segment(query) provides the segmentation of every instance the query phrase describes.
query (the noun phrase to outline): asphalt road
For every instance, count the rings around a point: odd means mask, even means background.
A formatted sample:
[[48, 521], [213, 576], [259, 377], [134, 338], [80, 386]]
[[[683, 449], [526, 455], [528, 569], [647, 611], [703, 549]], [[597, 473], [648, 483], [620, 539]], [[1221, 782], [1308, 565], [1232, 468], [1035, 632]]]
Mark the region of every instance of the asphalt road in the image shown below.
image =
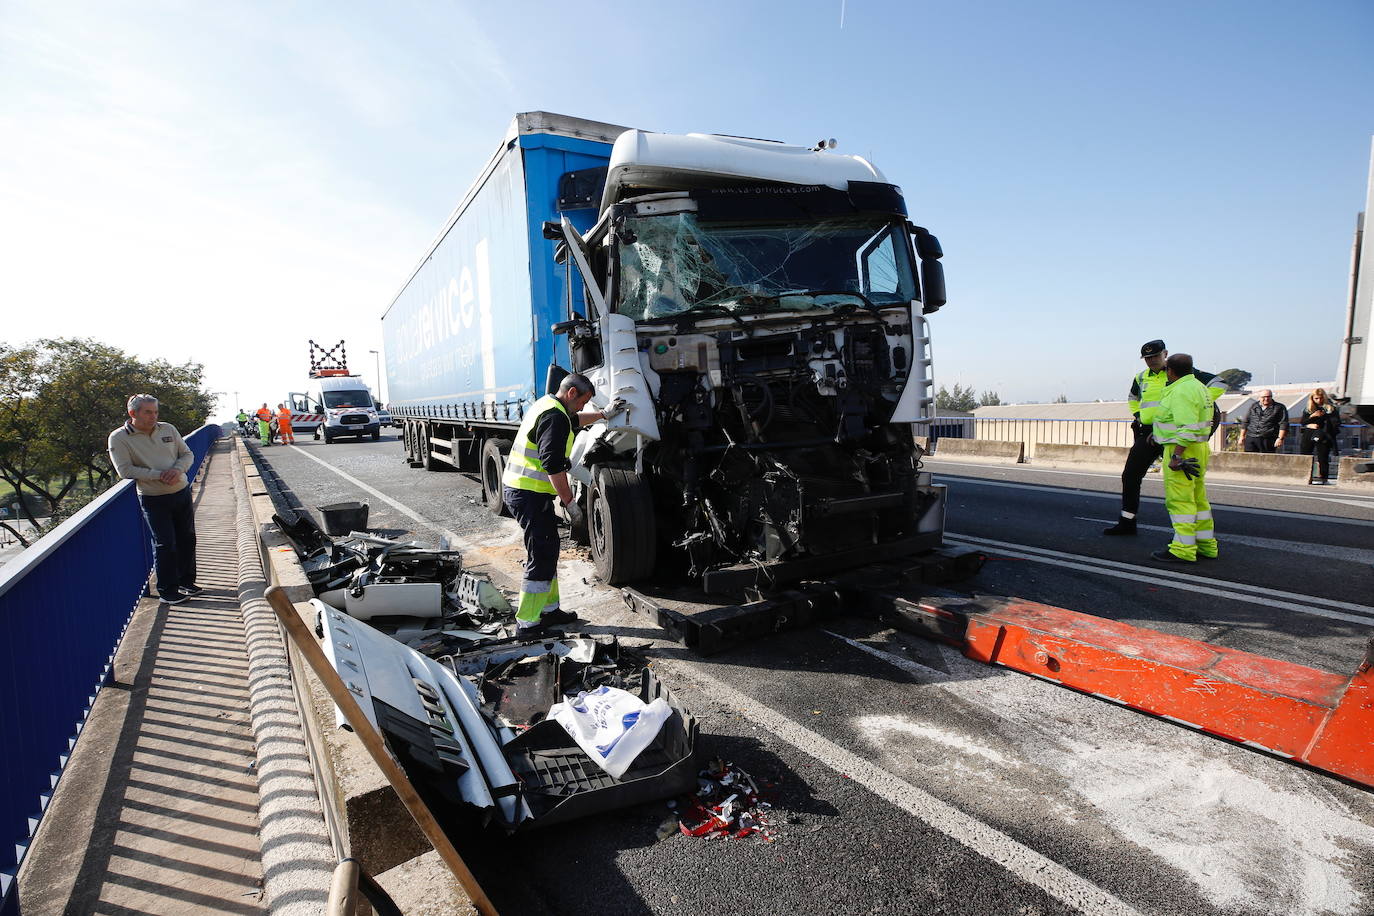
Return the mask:
[[[647, 644], [659, 676], [701, 720], [703, 750], [777, 782], [778, 842], [695, 840], [668, 831], [668, 808], [654, 803], [508, 840], [482, 835], [461, 837], [460, 848], [503, 913], [965, 913], [1370, 914], [1374, 906], [1374, 794], [1267, 756], [1012, 672], [977, 665], [948, 649], [852, 616], [703, 659], [655, 639], [659, 632], [625, 609], [614, 590], [595, 584], [584, 553], [569, 546], [561, 563], [565, 600], [590, 622], [585, 630]], [[951, 489], [950, 540], [986, 548], [993, 558], [966, 590], [1019, 596], [1338, 671], [1352, 670], [1363, 640], [1374, 634], [1369, 550], [1374, 546], [1374, 500], [1227, 488], [1214, 491], [1223, 559], [1162, 582], [1145, 556], [1168, 537], [1161, 531], [1110, 541], [1098, 533], [1116, 512], [1112, 477], [931, 463]], [[394, 437], [379, 443], [304, 443], [263, 450], [283, 484], [306, 507], [352, 498], [370, 502], [372, 525], [432, 541], [447, 535], [500, 584], [514, 586], [522, 553], [515, 524], [487, 513], [475, 481], [462, 473], [410, 470]], [[1149, 501], [1141, 523], [1164, 526], [1163, 506]]]

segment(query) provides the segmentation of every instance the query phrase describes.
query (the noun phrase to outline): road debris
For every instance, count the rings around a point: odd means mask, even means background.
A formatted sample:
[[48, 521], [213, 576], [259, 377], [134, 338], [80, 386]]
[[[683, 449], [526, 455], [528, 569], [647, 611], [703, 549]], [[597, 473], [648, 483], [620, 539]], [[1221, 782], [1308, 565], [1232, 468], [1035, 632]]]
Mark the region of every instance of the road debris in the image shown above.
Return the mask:
[[683, 835], [711, 839], [741, 839], [754, 836], [767, 843], [774, 843], [778, 832], [768, 817], [773, 805], [764, 798], [776, 788], [772, 782], [755, 780], [752, 776], [732, 763], [716, 758], [698, 774], [698, 788], [696, 794], [668, 804], [679, 811], [679, 830]]

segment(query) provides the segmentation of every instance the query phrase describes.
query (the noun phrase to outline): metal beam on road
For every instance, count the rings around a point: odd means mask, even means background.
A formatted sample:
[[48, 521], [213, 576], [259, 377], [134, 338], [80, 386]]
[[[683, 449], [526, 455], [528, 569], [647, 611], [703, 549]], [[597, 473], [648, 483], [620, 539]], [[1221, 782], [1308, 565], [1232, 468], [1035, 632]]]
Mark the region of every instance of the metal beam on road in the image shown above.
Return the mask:
[[899, 596], [874, 594], [870, 606], [886, 621], [919, 635], [949, 643], [973, 660], [1006, 667], [1248, 746], [1301, 762], [1366, 786], [1374, 787], [1374, 639], [1354, 675], [1349, 677], [1042, 604], [998, 597], [905, 599]]

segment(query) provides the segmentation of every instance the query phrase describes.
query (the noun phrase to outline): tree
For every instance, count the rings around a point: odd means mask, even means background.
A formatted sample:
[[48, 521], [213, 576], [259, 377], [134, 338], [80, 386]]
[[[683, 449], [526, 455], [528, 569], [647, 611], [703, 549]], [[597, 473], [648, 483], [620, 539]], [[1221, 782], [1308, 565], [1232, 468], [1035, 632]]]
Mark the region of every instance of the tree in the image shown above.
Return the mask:
[[941, 385], [936, 395], [936, 407], [938, 411], [971, 412], [979, 403], [971, 386], [967, 387], [956, 384], [951, 392]]
[[1055, 398], [1053, 403], [1069, 403], [1069, 400], [1066, 394], [1062, 393]]
[[213, 397], [201, 388], [202, 366], [196, 363], [172, 364], [160, 359], [145, 363], [119, 349], [87, 338], [44, 339], [22, 347], [0, 346], [0, 478], [14, 488], [22, 514], [37, 527], [29, 502], [36, 496], [55, 520], [70, 514], [76, 485], [84, 477], [87, 487], [82, 495], [87, 500], [116, 482], [105, 451], [108, 434], [125, 416], [124, 405], [130, 394], [147, 392], [160, 398], [160, 417], [185, 433], [201, 425], [213, 407]]
[[1226, 382], [1231, 390], [1239, 390], [1248, 386], [1253, 376], [1251, 372], [1235, 368], [1230, 368], [1217, 373], [1217, 377]]
[[989, 390], [985, 390], [979, 398], [979, 406], [997, 406], [1002, 404], [1000, 397], [996, 392]]

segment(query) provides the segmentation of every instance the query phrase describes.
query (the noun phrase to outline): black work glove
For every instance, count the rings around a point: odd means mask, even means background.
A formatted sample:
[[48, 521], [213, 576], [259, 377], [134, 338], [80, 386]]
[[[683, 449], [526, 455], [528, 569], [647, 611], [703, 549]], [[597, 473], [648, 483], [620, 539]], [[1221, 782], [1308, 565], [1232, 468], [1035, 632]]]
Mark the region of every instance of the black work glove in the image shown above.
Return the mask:
[[1180, 459], [1176, 457], [1170, 463], [1170, 468], [1177, 471], [1181, 471], [1185, 476], [1189, 480], [1200, 477], [1202, 473], [1197, 458]]

